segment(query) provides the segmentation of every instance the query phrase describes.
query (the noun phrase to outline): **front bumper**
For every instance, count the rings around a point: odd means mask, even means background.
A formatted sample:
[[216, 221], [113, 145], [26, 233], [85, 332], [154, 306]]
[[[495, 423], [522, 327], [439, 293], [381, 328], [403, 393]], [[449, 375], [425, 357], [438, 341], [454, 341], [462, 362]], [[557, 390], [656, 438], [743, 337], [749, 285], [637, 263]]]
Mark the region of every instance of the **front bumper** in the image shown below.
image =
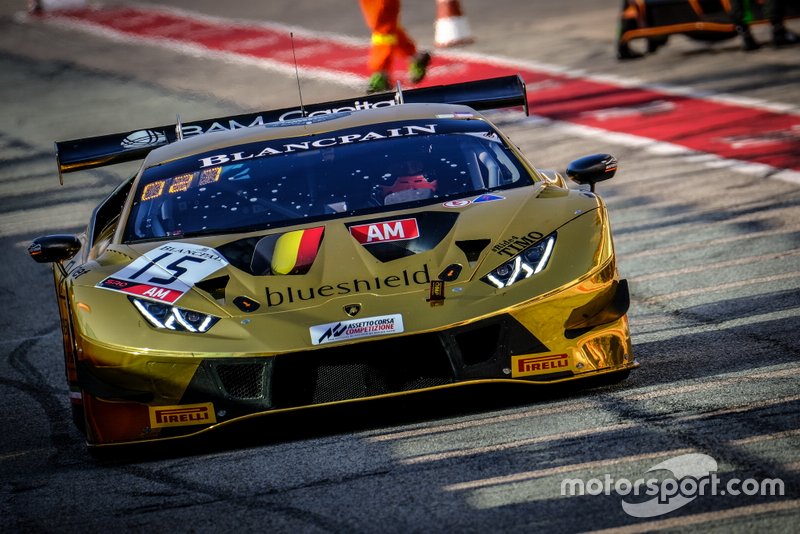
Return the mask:
[[[488, 382], [558, 383], [628, 370], [639, 365], [633, 359], [627, 320], [627, 284], [601, 274], [614, 271], [612, 262], [596, 276], [561, 291], [503, 310], [497, 314], [467, 323], [437, 330], [274, 355], [173, 355], [110, 353], [112, 349], [82, 340], [78, 370], [87, 422], [87, 438], [90, 445], [105, 445], [186, 437], [247, 418], [301, 408], [405, 394], [441, 388]], [[119, 365], [95, 365], [112, 360]]]

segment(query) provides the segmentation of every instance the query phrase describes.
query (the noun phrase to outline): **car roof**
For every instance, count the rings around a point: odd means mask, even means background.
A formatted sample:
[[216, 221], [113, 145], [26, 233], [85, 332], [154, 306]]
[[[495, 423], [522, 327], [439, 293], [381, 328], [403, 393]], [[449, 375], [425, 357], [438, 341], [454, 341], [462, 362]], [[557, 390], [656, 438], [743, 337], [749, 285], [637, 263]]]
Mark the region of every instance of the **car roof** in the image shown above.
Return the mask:
[[415, 104], [389, 105], [361, 110], [332, 113], [327, 112], [304, 118], [293, 119], [263, 125], [216, 131], [187, 138], [156, 149], [150, 152], [143, 163], [143, 169], [178, 159], [227, 147], [255, 142], [298, 137], [381, 123], [409, 120], [439, 119], [455, 115], [466, 118], [484, 118], [481, 114], [468, 106], [447, 104], [413, 103]]

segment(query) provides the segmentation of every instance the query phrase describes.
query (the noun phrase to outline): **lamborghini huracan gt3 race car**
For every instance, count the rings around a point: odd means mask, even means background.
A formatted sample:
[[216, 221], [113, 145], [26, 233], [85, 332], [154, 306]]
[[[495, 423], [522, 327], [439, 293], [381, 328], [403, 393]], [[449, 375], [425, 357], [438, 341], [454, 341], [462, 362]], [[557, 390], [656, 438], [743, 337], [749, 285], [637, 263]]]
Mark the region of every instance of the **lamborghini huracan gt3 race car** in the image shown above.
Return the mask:
[[606, 207], [592, 189], [616, 171], [616, 159], [604, 154], [574, 160], [567, 172], [583, 188], [570, 190], [560, 173], [539, 171], [477, 110], [526, 105], [525, 87], [518, 76], [372, 95], [362, 98], [56, 143], [60, 173], [144, 157], [142, 168], [96, 207], [84, 234], [37, 237], [28, 250], [37, 262], [53, 262], [73, 414], [91, 446], [185, 437], [246, 418], [293, 409], [489, 381], [545, 384], [602, 376], [616, 382], [638, 365], [632, 355], [626, 314], [629, 302], [627, 283], [618, 276]]

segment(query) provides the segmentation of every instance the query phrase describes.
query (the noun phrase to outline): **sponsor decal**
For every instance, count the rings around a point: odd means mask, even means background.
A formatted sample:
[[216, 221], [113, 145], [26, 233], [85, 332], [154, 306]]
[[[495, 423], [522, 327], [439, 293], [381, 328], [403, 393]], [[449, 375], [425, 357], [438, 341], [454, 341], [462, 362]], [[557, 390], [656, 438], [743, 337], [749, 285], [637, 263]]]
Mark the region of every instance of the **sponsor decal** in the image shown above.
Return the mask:
[[[344, 106], [337, 108], [332, 108], [314, 111], [307, 114], [306, 117], [312, 117], [337, 113], [392, 106], [397, 104], [393, 98], [372, 103], [365, 101], [355, 100], [352, 106]], [[302, 109], [295, 109], [281, 115], [278, 120], [283, 121], [289, 120], [295, 118], [300, 118], [304, 117]]]
[[232, 153], [213, 154], [199, 159], [201, 168], [211, 167], [227, 163], [290, 153], [312, 150], [353, 143], [367, 142], [382, 139], [412, 136], [423, 134], [436, 134], [436, 124], [427, 124], [425, 125], [409, 125], [385, 130], [381, 132], [371, 131], [364, 133], [354, 133], [326, 138], [322, 138], [311, 141], [301, 141], [270, 146], [262, 146], [259, 151], [243, 151]]
[[69, 275], [73, 280], [76, 280], [82, 276], [90, 272], [91, 272], [91, 270], [82, 265], [81, 265], [72, 270]]
[[415, 239], [420, 236], [417, 220], [413, 218], [351, 226], [350, 229], [351, 234], [360, 244], [367, 244], [396, 241]]
[[123, 150], [130, 150], [163, 145], [167, 143], [167, 139], [165, 133], [152, 130], [140, 130], [131, 133], [124, 139], [122, 140], [120, 144]]
[[453, 200], [443, 203], [443, 207], [448, 208], [459, 208], [467, 206], [471, 204], [471, 200], [461, 199]]
[[503, 255], [511, 257], [515, 255], [543, 238], [543, 234], [533, 231], [521, 237], [514, 235], [498, 243], [492, 247], [492, 251], [500, 255]]
[[319, 345], [337, 341], [399, 333], [404, 332], [402, 315], [398, 314], [379, 316], [318, 325], [310, 327], [311, 340], [313, 345]]
[[307, 273], [316, 259], [324, 233], [324, 226], [288, 232], [280, 235], [275, 244], [271, 264], [273, 274], [284, 275], [294, 275]]
[[617, 159], [612, 156], [608, 156], [604, 161], [606, 167], [605, 170], [606, 173], [610, 172], [615, 171], [617, 170], [617, 166], [618, 164]]
[[295, 118], [289, 118], [276, 122], [268, 123], [267, 127], [286, 127], [300, 125], [309, 125], [323, 122], [343, 117], [349, 115], [350, 111], [337, 111], [337, 112], [322, 116], [318, 116]]
[[474, 199], [471, 203], [479, 203], [495, 201], [500, 200], [505, 200], [505, 197], [498, 195], [488, 194], [484, 194]]
[[392, 275], [370, 279], [357, 279], [331, 284], [322, 285], [318, 287], [296, 288], [289, 286], [285, 288], [271, 289], [269, 286], [265, 288], [268, 307], [272, 307], [304, 301], [310, 301], [319, 297], [326, 298], [341, 295], [378, 291], [384, 288], [391, 288], [410, 287], [420, 285], [428, 285], [431, 281], [428, 267], [426, 263], [420, 270], [412, 271], [404, 270], [397, 275]]
[[314, 111], [306, 114], [300, 108], [284, 112], [274, 123], [274, 118], [265, 119], [261, 114], [252, 118], [249, 123], [241, 123], [235, 120], [219, 121], [213, 122], [210, 126], [200, 125], [182, 125], [181, 130], [184, 138], [212, 132], [228, 131], [259, 126], [280, 126], [318, 122], [327, 118], [323, 116], [359, 110], [391, 106], [395, 105], [394, 99], [390, 99], [373, 103], [357, 100], [350, 106], [345, 106]]
[[117, 272], [98, 283], [96, 287], [136, 295], [171, 304], [175, 302], [196, 283], [229, 264], [217, 251], [211, 248], [185, 243], [171, 242], [155, 248]]
[[197, 425], [206, 424], [213, 424], [217, 422], [212, 403], [202, 403], [198, 404], [193, 404], [169, 406], [149, 406], [150, 424], [151, 428], [156, 428]]
[[512, 377], [520, 377], [554, 373], [561, 371], [566, 371], [570, 370], [569, 356], [566, 354], [548, 354], [536, 356], [512, 356]]
[[445, 281], [441, 280], [432, 280], [430, 286], [430, 295], [427, 300], [431, 306], [436, 306], [444, 304], [445, 296]]

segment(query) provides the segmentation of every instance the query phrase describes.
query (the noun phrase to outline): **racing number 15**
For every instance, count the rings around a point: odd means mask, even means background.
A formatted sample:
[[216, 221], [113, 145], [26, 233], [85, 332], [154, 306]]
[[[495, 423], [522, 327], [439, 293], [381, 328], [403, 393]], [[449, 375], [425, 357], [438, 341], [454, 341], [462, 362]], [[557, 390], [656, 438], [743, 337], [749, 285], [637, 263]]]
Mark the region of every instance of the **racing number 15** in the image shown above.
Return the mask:
[[[169, 278], [162, 278], [154, 277], [150, 278], [148, 282], [154, 284], [168, 285], [174, 282], [181, 276], [187, 272], [187, 268], [180, 265], [185, 262], [190, 262], [201, 263], [205, 261], [204, 259], [184, 255], [163, 268], [173, 275]], [[171, 255], [173, 253], [167, 252], [154, 259], [148, 264], [133, 274], [129, 276], [129, 280], [134, 280], [149, 270], [160, 261]]]

